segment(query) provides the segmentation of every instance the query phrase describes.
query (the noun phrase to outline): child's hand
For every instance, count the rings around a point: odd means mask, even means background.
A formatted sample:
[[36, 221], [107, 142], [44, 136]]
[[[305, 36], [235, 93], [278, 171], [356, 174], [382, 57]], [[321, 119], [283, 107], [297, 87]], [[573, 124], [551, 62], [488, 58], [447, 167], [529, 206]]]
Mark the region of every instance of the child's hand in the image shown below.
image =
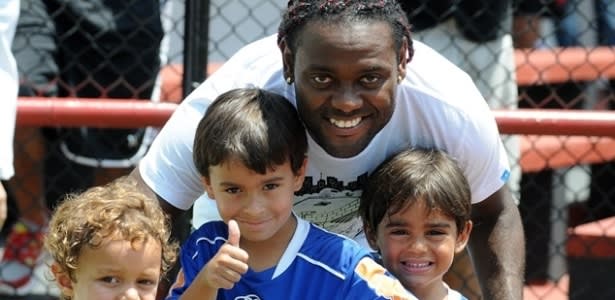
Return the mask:
[[240, 231], [238, 225], [233, 219], [228, 222], [229, 233], [227, 243], [222, 246], [214, 257], [205, 265], [204, 269], [199, 276], [204, 276], [204, 282], [211, 287], [217, 289], [221, 288], [228, 289], [232, 288], [236, 282], [240, 280], [242, 275], [248, 270], [248, 253], [239, 247], [240, 235]]

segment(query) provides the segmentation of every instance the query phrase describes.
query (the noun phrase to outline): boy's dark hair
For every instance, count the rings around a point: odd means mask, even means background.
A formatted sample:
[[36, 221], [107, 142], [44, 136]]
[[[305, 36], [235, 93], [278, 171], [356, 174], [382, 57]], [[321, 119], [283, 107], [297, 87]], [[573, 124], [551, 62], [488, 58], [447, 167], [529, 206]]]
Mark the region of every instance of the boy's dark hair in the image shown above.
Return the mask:
[[462, 171], [454, 159], [442, 151], [431, 149], [408, 149], [395, 155], [384, 162], [370, 175], [368, 183], [361, 197], [359, 210], [364, 226], [375, 232], [385, 215], [391, 215], [418, 201], [425, 201], [426, 206], [430, 211], [435, 209], [455, 219], [458, 233], [462, 231], [466, 223], [471, 217], [471, 193], [469, 185]]
[[412, 60], [413, 53], [412, 40], [410, 34], [410, 26], [406, 14], [396, 0], [318, 0], [314, 1], [296, 0], [289, 0], [287, 9], [283, 15], [281, 22], [278, 29], [278, 46], [284, 41], [293, 54], [297, 49], [300, 44], [300, 40], [299, 36], [303, 28], [311, 21], [320, 21], [326, 23], [332, 23], [352, 21], [383, 21], [389, 24], [393, 35], [393, 41], [398, 51], [401, 47], [405, 39], [408, 44], [408, 62]]
[[202, 176], [209, 177], [209, 167], [221, 164], [231, 159], [239, 159], [247, 168], [264, 175], [269, 168], [282, 164], [289, 160], [293, 172], [297, 172], [301, 168], [307, 152], [307, 136], [303, 125], [293, 105], [282, 96], [257, 88], [244, 88], [231, 90], [220, 95], [208, 108], [197, 128], [194, 143], [193, 159], [197, 169]]

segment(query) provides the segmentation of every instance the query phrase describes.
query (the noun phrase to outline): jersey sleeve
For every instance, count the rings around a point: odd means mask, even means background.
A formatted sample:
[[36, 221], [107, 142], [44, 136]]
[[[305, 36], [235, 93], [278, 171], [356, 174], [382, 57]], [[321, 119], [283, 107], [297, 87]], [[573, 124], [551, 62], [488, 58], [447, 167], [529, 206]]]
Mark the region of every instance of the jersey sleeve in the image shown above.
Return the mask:
[[193, 232], [182, 246], [180, 251], [179, 262], [181, 267], [171, 288], [167, 299], [179, 299], [180, 297], [192, 283], [199, 273], [217, 252], [222, 245], [226, 242], [226, 237], [221, 234], [227, 230], [226, 226], [222, 221], [205, 224]]
[[171, 286], [167, 300], [172, 299], [179, 299], [193, 281], [201, 269], [205, 265], [201, 265], [195, 261], [194, 257], [197, 251], [196, 247], [192, 247], [195, 243], [194, 233], [182, 247], [180, 251], [179, 261], [181, 265], [181, 267], [172, 286]]
[[380, 265], [368, 256], [366, 256], [359, 260], [354, 270], [347, 279], [348, 285], [347, 293], [343, 299], [379, 299], [416, 300], [417, 298], [404, 288], [399, 281], [387, 272], [385, 268]]

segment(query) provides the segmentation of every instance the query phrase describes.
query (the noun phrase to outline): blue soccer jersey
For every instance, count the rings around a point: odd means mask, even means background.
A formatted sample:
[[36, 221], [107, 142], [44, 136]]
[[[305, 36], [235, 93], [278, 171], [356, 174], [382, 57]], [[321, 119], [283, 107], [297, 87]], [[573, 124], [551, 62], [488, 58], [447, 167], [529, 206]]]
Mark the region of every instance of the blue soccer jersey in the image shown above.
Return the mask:
[[[367, 251], [352, 240], [332, 233], [298, 218], [297, 228], [286, 250], [276, 266], [260, 272], [249, 270], [231, 290], [219, 289], [217, 299], [250, 300], [269, 299], [415, 299], [400, 283], [389, 275], [384, 268], [372, 260]], [[200, 271], [226, 241], [228, 234], [227, 225], [221, 221], [207, 222], [192, 234], [182, 247], [180, 258], [182, 267], [168, 299], [178, 299], [193, 281]]]

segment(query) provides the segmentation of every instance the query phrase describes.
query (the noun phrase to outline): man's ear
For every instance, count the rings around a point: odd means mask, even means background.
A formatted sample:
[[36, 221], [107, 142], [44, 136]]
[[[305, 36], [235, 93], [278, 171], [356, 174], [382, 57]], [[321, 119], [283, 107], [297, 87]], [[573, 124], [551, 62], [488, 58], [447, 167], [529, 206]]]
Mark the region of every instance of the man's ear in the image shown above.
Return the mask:
[[51, 271], [56, 282], [63, 296], [72, 298], [74, 293], [73, 287], [73, 283], [67, 271], [62, 268], [57, 262], [53, 262], [51, 266]]
[[283, 66], [283, 75], [285, 80], [289, 78], [294, 81], [294, 55], [291, 50], [288, 46], [285, 38], [278, 45], [280, 49], [282, 54]]
[[215, 197], [213, 187], [212, 187], [210, 178], [207, 176], [201, 176], [201, 181], [209, 198], [213, 200]]
[[459, 253], [464, 250], [469, 240], [470, 234], [472, 230], [473, 224], [471, 220], [468, 220], [465, 224], [465, 225], [462, 231], [458, 234], [455, 247], [455, 253]]
[[398, 52], [399, 53], [397, 70], [398, 68], [398, 75], [403, 79], [406, 77], [407, 67], [408, 62], [409, 63], [410, 59], [408, 51], [409, 47], [409, 45], [408, 41], [405, 37], [402, 42], [401, 46]]

